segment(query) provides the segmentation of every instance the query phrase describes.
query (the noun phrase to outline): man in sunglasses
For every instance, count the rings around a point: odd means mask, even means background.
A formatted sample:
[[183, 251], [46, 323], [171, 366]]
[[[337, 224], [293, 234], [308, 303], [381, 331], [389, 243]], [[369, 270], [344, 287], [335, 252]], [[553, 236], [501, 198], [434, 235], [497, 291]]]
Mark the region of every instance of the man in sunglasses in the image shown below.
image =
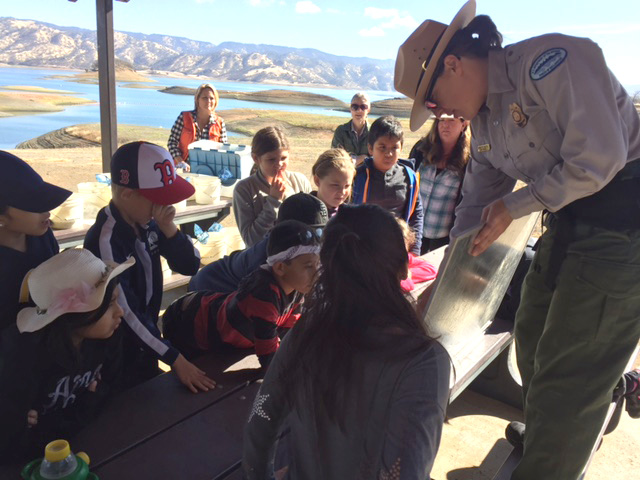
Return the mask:
[[331, 145], [331, 148], [342, 148], [349, 153], [357, 166], [362, 163], [368, 155], [368, 142], [367, 144], [369, 130], [367, 122], [367, 118], [371, 105], [369, 98], [365, 93], [356, 93], [353, 97], [351, 101], [350, 111], [352, 116], [351, 120], [345, 124], [338, 126], [335, 131]]

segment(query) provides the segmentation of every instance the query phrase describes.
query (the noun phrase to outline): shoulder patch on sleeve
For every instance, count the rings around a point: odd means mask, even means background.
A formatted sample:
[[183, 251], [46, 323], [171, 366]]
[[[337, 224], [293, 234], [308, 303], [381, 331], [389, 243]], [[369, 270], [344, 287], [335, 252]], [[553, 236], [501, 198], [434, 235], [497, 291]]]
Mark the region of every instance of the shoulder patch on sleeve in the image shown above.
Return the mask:
[[539, 55], [533, 63], [530, 70], [530, 76], [532, 80], [540, 80], [549, 74], [561, 64], [563, 63], [567, 56], [567, 51], [562, 48], [552, 48]]

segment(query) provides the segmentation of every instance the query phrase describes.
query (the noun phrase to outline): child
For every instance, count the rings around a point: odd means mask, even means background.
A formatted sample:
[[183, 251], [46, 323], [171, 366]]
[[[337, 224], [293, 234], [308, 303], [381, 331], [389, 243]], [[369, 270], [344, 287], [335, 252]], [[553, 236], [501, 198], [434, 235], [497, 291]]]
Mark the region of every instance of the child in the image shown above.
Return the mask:
[[237, 291], [230, 294], [195, 292], [186, 295], [175, 301], [166, 311], [163, 317], [163, 330], [168, 338], [191, 356], [211, 350], [219, 350], [228, 345], [239, 348], [254, 348], [262, 366], [267, 368], [279, 345], [280, 338], [293, 326], [300, 316], [299, 308], [305, 294], [311, 290], [318, 264], [319, 240], [313, 228], [294, 220], [288, 220], [278, 224], [269, 235], [267, 264], [252, 273], [242, 281]]
[[233, 192], [233, 209], [236, 222], [245, 244], [249, 247], [259, 242], [274, 225], [279, 207], [284, 199], [294, 193], [303, 192], [308, 194], [311, 190], [310, 183], [303, 174], [287, 171], [290, 144], [283, 130], [278, 127], [265, 127], [256, 133], [252, 141], [252, 157], [257, 168], [252, 175], [238, 182]]
[[314, 194], [326, 204], [330, 216], [334, 215], [340, 205], [349, 199], [351, 192], [351, 188], [355, 174], [355, 170], [350, 155], [343, 149], [330, 149], [321, 154], [312, 167], [312, 172], [313, 180], [318, 189]]
[[419, 193], [419, 177], [413, 169], [413, 165], [410, 160], [399, 160], [398, 156], [403, 146], [403, 131], [400, 123], [394, 116], [384, 116], [379, 118], [372, 124], [368, 138], [369, 157], [357, 168], [353, 191], [353, 204], [370, 203], [379, 205], [407, 222], [416, 235], [416, 241], [412, 249], [413, 254], [420, 255], [423, 220], [422, 204]]
[[[189, 283], [189, 291], [204, 290], [220, 293], [230, 293], [237, 289], [242, 279], [266, 263], [267, 257], [268, 233], [262, 240], [251, 247], [234, 252], [201, 268], [191, 279]], [[297, 220], [317, 230], [323, 228], [328, 220], [328, 213], [325, 204], [313, 195], [301, 192], [293, 195], [284, 200], [278, 212], [277, 223], [287, 220]]]
[[0, 178], [0, 332], [6, 327], [16, 322], [21, 286], [25, 273], [59, 252], [58, 244], [50, 228], [49, 211], [60, 205], [71, 195], [69, 191], [45, 182], [28, 164], [8, 152], [0, 151], [0, 163], [2, 167]]
[[427, 261], [411, 252], [416, 239], [415, 233], [403, 219], [397, 218], [396, 219], [401, 229], [406, 248], [408, 253], [408, 273], [406, 278], [401, 281], [401, 286], [404, 291], [408, 292], [412, 291], [417, 283], [422, 283], [427, 281], [434, 280], [437, 274], [437, 269]]
[[21, 461], [26, 457], [40, 456], [45, 444], [57, 438], [72, 435], [89, 421], [112, 388], [118, 376], [121, 345], [117, 338], [109, 339], [120, 324], [123, 311], [118, 302], [117, 276], [134, 264], [135, 260], [131, 258], [124, 263], [103, 262], [86, 249], [69, 249], [45, 261], [29, 273], [27, 279], [28, 290], [36, 306], [24, 308], [18, 314], [17, 323], [8, 328], [0, 346], [0, 353], [6, 361], [0, 372], [0, 457], [2, 461]]
[[450, 361], [444, 348], [429, 337], [400, 286], [407, 269], [407, 254], [400, 229], [393, 215], [374, 205], [343, 205], [324, 230], [320, 256], [322, 268], [305, 307], [304, 317], [285, 338], [264, 379], [245, 428], [243, 463], [244, 479], [273, 478], [273, 455], [280, 428], [285, 422], [290, 429], [290, 461], [287, 478], [336, 479], [428, 478], [439, 444], [449, 393]]
[[173, 270], [185, 275], [194, 275], [198, 270], [200, 258], [188, 237], [179, 231], [174, 223], [175, 208], [171, 205], [189, 197], [195, 189], [187, 182], [176, 174], [173, 160], [166, 149], [147, 142], [133, 142], [122, 146], [114, 153], [111, 163], [112, 181], [112, 202], [98, 213], [96, 221], [85, 237], [85, 247], [104, 260], [123, 262], [132, 255], [136, 260], [136, 266], [121, 277], [120, 296], [119, 301], [124, 311], [124, 386], [132, 386], [159, 374], [157, 360], [172, 366], [181, 382], [194, 392], [213, 388], [213, 382], [200, 370], [189, 362], [167, 341], [162, 339], [157, 325], [163, 289], [163, 279], [159, 255], [165, 256]]

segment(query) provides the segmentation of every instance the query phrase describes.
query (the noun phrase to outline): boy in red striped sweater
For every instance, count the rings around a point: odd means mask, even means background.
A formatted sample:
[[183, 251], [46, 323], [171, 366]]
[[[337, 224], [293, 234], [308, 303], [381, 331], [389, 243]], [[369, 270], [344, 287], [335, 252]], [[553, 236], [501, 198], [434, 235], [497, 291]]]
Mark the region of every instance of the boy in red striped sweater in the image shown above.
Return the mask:
[[295, 220], [280, 222], [271, 232], [267, 248], [267, 263], [243, 279], [237, 290], [229, 294], [210, 292], [192, 292], [178, 299], [168, 307], [162, 319], [164, 336], [189, 359], [207, 351], [219, 351], [231, 346], [237, 348], [254, 348], [262, 366], [267, 368], [279, 345], [280, 339], [299, 319], [303, 296], [311, 290], [318, 267], [319, 238], [315, 229]]

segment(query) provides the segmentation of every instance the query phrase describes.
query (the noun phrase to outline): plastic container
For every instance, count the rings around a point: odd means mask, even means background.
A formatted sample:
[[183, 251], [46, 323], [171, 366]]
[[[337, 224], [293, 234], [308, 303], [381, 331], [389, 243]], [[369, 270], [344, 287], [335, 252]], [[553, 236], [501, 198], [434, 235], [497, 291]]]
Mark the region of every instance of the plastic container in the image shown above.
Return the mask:
[[25, 466], [21, 473], [22, 478], [26, 480], [98, 480], [97, 476], [89, 472], [89, 458], [83, 451], [76, 455], [72, 454], [68, 441], [59, 439], [51, 442], [45, 447], [45, 456], [41, 459], [34, 460]]
[[165, 257], [161, 256], [160, 257], [160, 261], [163, 278], [167, 279], [166, 278], [172, 275], [172, 272]]
[[196, 176], [191, 176], [192, 182], [196, 190], [195, 198], [196, 203], [206, 205], [219, 203], [220, 199], [221, 182], [219, 178], [207, 175], [200, 175]]
[[238, 228], [231, 226], [230, 227], [226, 227], [221, 231], [224, 235], [228, 253], [238, 250], [242, 250], [246, 248]]
[[227, 246], [225, 232], [226, 228], [219, 232], [209, 232], [209, 236], [206, 244], [201, 243], [196, 241], [195, 244], [199, 251], [201, 256], [201, 264], [204, 266], [223, 257], [229, 251]]
[[55, 209], [50, 212], [51, 214], [50, 221], [51, 219], [53, 229], [67, 229], [83, 223], [84, 215], [84, 198], [80, 195], [74, 192], [68, 199]]
[[187, 207], [187, 201], [186, 199], [174, 204], [174, 206], [178, 212], [181, 211], [185, 210]]
[[96, 217], [99, 210], [108, 205], [112, 197], [110, 186], [105, 183], [97, 182], [82, 182], [77, 185], [79, 194], [84, 198], [84, 220], [95, 220]]
[[254, 163], [251, 156], [251, 149], [248, 145], [225, 144], [208, 140], [199, 140], [189, 145], [189, 160], [191, 167], [191, 172], [201, 174], [212, 176], [219, 176], [225, 169], [232, 173], [232, 178], [224, 183], [221, 190], [221, 195], [226, 196], [231, 196], [235, 185], [238, 180], [249, 176]]

